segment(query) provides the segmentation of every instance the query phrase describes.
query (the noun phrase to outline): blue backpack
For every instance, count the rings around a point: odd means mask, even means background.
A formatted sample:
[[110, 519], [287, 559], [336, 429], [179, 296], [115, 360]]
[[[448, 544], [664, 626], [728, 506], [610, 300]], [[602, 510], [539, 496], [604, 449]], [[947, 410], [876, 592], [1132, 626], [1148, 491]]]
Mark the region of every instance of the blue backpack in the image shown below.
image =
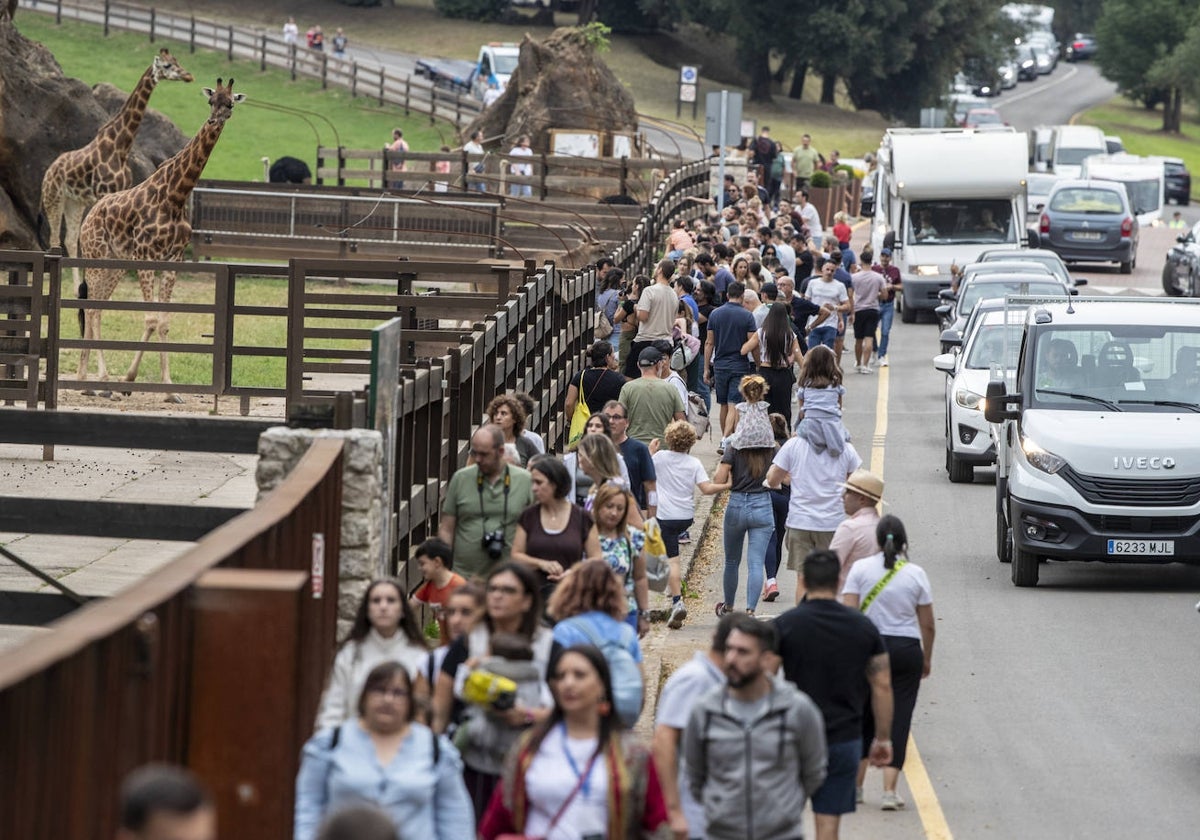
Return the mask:
[[599, 637], [593, 624], [585, 619], [576, 620], [568, 619], [569, 623], [583, 633], [594, 646], [600, 649], [609, 665], [613, 692], [612, 700], [619, 719], [625, 727], [632, 728], [636, 723], [642, 709], [644, 698], [644, 684], [641, 670], [629, 650], [636, 637], [636, 633], [630, 625], [621, 622], [619, 639]]

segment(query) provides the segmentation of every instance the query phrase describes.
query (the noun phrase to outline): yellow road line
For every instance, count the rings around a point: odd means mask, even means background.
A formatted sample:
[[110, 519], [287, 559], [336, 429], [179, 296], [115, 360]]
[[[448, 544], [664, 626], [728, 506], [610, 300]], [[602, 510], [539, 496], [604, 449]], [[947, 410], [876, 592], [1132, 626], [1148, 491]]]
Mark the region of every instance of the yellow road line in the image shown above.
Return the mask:
[[[910, 733], [904, 771], [927, 840], [952, 840], [952, 835], [926, 769], [920, 756], [915, 740]], [[871, 448], [870, 471], [883, 478], [886, 437], [888, 426], [889, 376], [890, 368], [881, 366], [878, 370], [878, 388], [876, 406], [876, 424]]]

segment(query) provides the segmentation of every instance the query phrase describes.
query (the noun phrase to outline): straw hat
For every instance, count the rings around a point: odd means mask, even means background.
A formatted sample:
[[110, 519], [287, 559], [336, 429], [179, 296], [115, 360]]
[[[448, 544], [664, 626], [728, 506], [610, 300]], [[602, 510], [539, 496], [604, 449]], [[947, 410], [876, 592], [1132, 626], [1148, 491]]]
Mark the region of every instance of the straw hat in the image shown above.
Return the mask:
[[876, 503], [883, 503], [884, 481], [870, 471], [863, 469], [859, 469], [852, 473], [848, 479], [841, 486], [867, 498]]

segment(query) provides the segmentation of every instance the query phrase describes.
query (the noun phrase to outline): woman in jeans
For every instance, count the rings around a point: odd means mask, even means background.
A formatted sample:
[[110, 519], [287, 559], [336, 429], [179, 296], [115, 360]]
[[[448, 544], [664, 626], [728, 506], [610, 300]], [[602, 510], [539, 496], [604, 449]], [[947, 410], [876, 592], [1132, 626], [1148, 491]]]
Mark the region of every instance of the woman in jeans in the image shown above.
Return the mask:
[[781, 414], [786, 419], [790, 428], [792, 414], [793, 388], [796, 382], [793, 365], [801, 359], [803, 353], [792, 329], [787, 305], [777, 303], [771, 305], [761, 327], [741, 348], [742, 355], [755, 354], [758, 374], [766, 381], [769, 388], [767, 394], [768, 412]]
[[[769, 490], [774, 516], [774, 527], [768, 546], [765, 561], [765, 575], [766, 579], [763, 590], [762, 600], [773, 603], [778, 597], [777, 573], [782, 561], [782, 551], [786, 536], [786, 522], [790, 501], [790, 483], [784, 483], [778, 488]], [[780, 447], [791, 437], [789, 425], [783, 415], [771, 413], [770, 417], [776, 445]]]
[[717, 484], [732, 483], [723, 522], [724, 553], [723, 600], [716, 604], [715, 610], [718, 617], [732, 611], [737, 592], [743, 544], [748, 541], [747, 613], [754, 615], [763, 586], [764, 565], [770, 540], [774, 530], [774, 517], [770, 492], [763, 483], [777, 448], [774, 438], [768, 427], [747, 425], [747, 429], [739, 430], [738, 446], [728, 446], [712, 480]]

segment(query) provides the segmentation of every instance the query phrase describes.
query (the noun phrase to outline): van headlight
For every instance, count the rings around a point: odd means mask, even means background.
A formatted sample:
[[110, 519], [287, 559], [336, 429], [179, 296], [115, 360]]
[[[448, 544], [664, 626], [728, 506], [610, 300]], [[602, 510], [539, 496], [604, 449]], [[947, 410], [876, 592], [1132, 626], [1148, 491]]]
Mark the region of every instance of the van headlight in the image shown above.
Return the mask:
[[1065, 459], [1041, 448], [1029, 436], [1022, 436], [1021, 441], [1022, 449], [1028, 462], [1037, 469], [1052, 475], [1062, 469], [1067, 463]]
[[960, 407], [971, 410], [982, 410], [983, 396], [966, 388], [959, 388], [955, 390], [955, 401]]
[[937, 265], [918, 265], [911, 270], [918, 276], [936, 276], [940, 273]]

